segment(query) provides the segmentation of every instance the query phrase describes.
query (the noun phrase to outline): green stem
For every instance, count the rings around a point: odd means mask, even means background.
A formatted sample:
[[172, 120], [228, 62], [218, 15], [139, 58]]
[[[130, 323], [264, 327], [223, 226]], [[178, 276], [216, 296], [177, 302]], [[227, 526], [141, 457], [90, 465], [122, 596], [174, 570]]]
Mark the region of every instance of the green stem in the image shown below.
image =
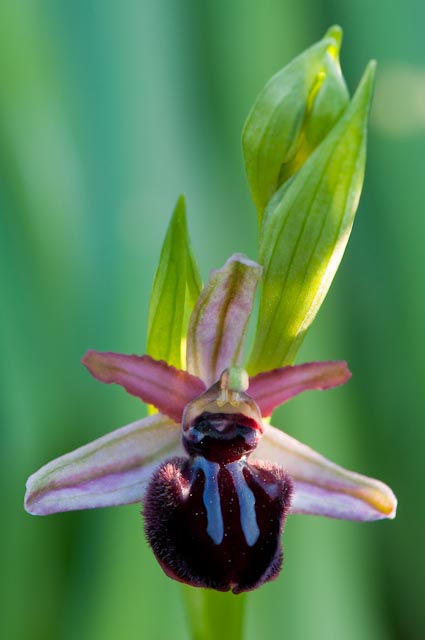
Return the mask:
[[192, 640], [243, 640], [243, 622], [245, 597], [242, 593], [236, 596], [231, 593], [190, 587], [183, 584], [182, 593]]

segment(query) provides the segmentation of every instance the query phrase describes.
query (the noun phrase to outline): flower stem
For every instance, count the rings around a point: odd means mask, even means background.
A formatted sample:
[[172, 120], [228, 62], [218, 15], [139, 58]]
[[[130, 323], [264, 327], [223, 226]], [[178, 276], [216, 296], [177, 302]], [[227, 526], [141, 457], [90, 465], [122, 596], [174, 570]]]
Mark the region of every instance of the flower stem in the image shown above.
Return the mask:
[[206, 589], [194, 588], [182, 584], [182, 593], [192, 640], [237, 640], [243, 640], [243, 622], [245, 598], [244, 594], [234, 595], [228, 592], [224, 593]]

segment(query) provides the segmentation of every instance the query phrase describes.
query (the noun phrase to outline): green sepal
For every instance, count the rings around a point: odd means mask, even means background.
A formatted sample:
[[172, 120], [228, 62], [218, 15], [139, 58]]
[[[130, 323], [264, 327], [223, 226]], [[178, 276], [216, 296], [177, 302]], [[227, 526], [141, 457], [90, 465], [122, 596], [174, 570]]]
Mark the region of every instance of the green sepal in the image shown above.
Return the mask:
[[164, 241], [157, 270], [155, 276], [150, 300], [148, 326], [147, 347], [147, 353], [155, 359], [164, 360], [169, 364], [179, 368], [185, 368], [185, 346], [184, 337], [186, 333], [189, 315], [198, 297], [202, 287], [201, 280], [194, 256], [190, 244], [186, 220], [185, 199], [181, 195], [176, 204]]
[[245, 123], [242, 135], [242, 143], [246, 172], [252, 197], [257, 208], [260, 225], [265, 208], [270, 199], [280, 186], [297, 171], [332, 127], [347, 105], [349, 100], [348, 92], [340, 70], [338, 56], [342, 33], [340, 27], [331, 27], [323, 39], [305, 51], [271, 78], [257, 98]]
[[296, 174], [280, 190], [272, 199], [266, 212], [260, 242], [260, 262], [265, 268], [256, 337], [248, 368], [250, 374], [292, 363], [304, 337], [319, 309], [337, 270], [349, 237], [360, 196], [364, 175], [366, 151], [367, 123], [373, 87], [375, 63], [370, 62], [351, 103], [332, 130]]

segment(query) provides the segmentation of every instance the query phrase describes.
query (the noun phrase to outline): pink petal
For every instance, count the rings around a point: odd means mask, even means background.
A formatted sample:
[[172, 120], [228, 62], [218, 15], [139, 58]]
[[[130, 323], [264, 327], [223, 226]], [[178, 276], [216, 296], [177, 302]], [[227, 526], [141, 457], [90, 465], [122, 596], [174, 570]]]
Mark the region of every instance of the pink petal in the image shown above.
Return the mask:
[[268, 426], [260, 443], [255, 452], [255, 457], [277, 463], [294, 479], [294, 492], [291, 509], [293, 513], [311, 514], [343, 519], [364, 521], [395, 517], [397, 501], [391, 489], [382, 482], [345, 469], [330, 461], [315, 451], [274, 427]]
[[217, 381], [223, 370], [232, 365], [239, 365], [243, 354], [243, 344], [248, 321], [251, 312], [256, 288], [262, 273], [262, 267], [241, 254], [236, 254], [227, 260], [222, 268], [211, 272], [210, 277], [199, 298], [192, 313], [189, 326], [187, 344], [187, 370], [201, 378], [208, 386]]
[[181, 421], [183, 410], [188, 402], [205, 391], [205, 386], [202, 381], [186, 372], [175, 368], [162, 361], [155, 360], [149, 356], [124, 355], [108, 352], [97, 352], [90, 349], [83, 358], [82, 362], [94, 377], [104, 383], [115, 383], [124, 387], [127, 392], [140, 398], [146, 403], [152, 404], [162, 413], [168, 416], [177, 423]]
[[263, 416], [270, 416], [274, 409], [296, 395], [304, 391], [316, 389], [326, 390], [343, 384], [349, 380], [351, 376], [346, 363], [342, 361], [316, 362], [292, 366], [287, 366], [258, 374], [250, 379], [249, 394], [257, 403]]
[[35, 515], [44, 515], [60, 512], [141, 502], [149, 480], [153, 472], [164, 459], [183, 454], [180, 442], [180, 430], [174, 422], [160, 414], [156, 414], [123, 427], [92, 442], [47, 464], [28, 479], [25, 500], [25, 507], [28, 512]]

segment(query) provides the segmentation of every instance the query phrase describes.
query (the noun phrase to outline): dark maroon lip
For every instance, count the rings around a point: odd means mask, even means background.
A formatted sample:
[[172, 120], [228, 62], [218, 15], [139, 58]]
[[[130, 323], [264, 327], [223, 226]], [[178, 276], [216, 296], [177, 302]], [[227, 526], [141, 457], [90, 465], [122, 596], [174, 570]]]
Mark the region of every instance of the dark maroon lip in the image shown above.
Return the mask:
[[235, 594], [254, 589], [278, 576], [283, 559], [281, 537], [284, 524], [290, 505], [293, 484], [282, 468], [255, 460], [251, 465], [246, 461], [217, 468], [217, 464], [195, 458], [173, 458], [164, 462], [154, 474], [148, 487], [144, 510], [146, 535], [161, 566], [168, 576], [190, 585], [224, 591], [232, 590]]

